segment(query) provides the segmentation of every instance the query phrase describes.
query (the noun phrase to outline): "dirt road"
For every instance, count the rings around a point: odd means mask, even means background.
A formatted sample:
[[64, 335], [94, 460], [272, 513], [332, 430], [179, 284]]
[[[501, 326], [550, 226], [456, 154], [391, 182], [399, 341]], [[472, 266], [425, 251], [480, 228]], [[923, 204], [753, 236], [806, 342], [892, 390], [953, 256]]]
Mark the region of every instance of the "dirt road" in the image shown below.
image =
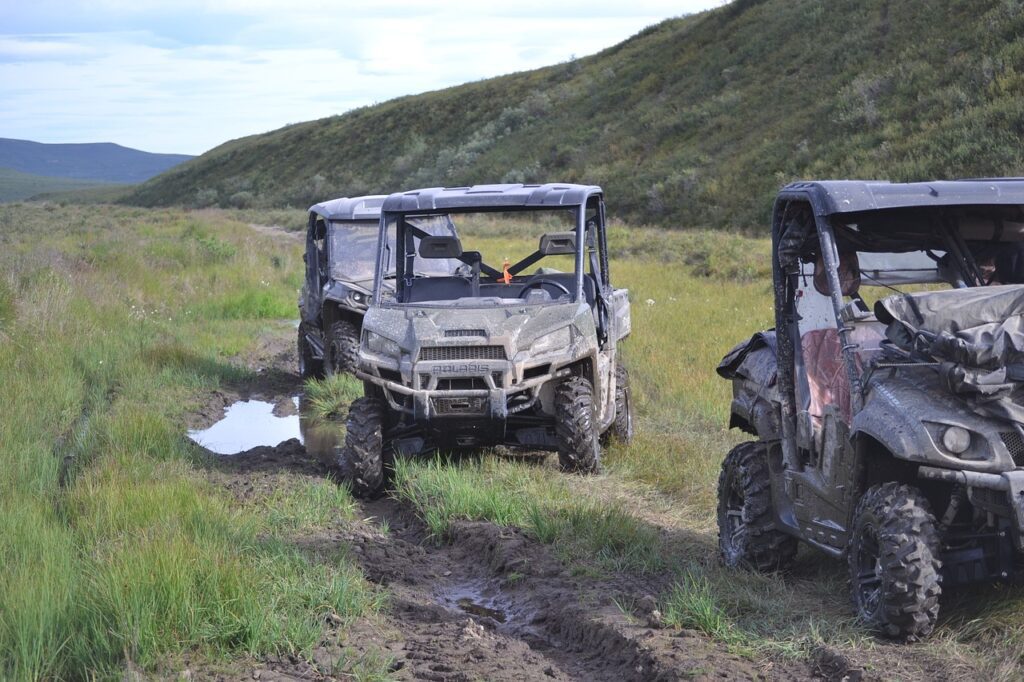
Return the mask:
[[[820, 666], [797, 662], [758, 663], [730, 652], [727, 647], [693, 631], [661, 628], [653, 597], [663, 586], [657, 578], [625, 574], [595, 576], [575, 572], [555, 557], [551, 548], [532, 540], [521, 531], [483, 522], [457, 522], [445, 542], [437, 543], [407, 506], [388, 498], [361, 504], [357, 522], [345, 521], [292, 540], [313, 553], [328, 557], [347, 545], [367, 578], [387, 591], [389, 604], [382, 619], [352, 624], [326, 622], [324, 639], [307, 661], [289, 658], [250, 662], [250, 672], [262, 679], [345, 679], [353, 664], [366, 656], [389, 658], [394, 679], [450, 681], [475, 680], [581, 680], [810, 679]], [[296, 486], [302, 479], [329, 477], [329, 468], [294, 439], [273, 447], [258, 447], [233, 457], [210, 456], [209, 477], [243, 503]], [[245, 364], [260, 371], [249, 385], [223, 387], [191, 421], [191, 428], [210, 425], [233, 400], [255, 398], [283, 404], [302, 389], [295, 373], [291, 331], [283, 324], [260, 341]]]

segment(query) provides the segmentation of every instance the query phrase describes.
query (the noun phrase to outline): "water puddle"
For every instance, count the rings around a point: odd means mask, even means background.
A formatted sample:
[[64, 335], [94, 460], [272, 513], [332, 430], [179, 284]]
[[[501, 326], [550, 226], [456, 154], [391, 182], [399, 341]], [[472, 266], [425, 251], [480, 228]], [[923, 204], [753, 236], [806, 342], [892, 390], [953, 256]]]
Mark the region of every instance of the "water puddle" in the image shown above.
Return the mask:
[[439, 595], [438, 601], [447, 608], [460, 611], [474, 617], [478, 620], [486, 620], [496, 627], [509, 625], [513, 615], [510, 611], [511, 604], [503, 594], [492, 584], [476, 581], [464, 584], [447, 586]]
[[219, 455], [235, 455], [260, 446], [274, 447], [290, 439], [297, 439], [304, 444], [308, 453], [326, 462], [333, 462], [336, 457], [337, 450], [343, 443], [343, 428], [338, 424], [313, 420], [308, 413], [306, 402], [303, 396], [295, 396], [277, 404], [258, 400], [238, 401], [227, 407], [222, 419], [206, 429], [188, 431], [188, 437], [201, 446]]
[[501, 610], [490, 608], [481, 604], [475, 603], [470, 597], [462, 597], [456, 601], [456, 605], [465, 612], [471, 615], [490, 618], [499, 623], [506, 623], [506, 614]]
[[302, 439], [298, 410], [299, 402], [298, 397], [291, 398], [296, 413], [286, 416], [278, 416], [274, 414], [276, 404], [259, 400], [239, 401], [227, 407], [223, 418], [208, 428], [201, 430], [189, 430], [188, 435], [193, 441], [217, 454], [226, 455], [237, 454], [258, 446], [275, 446], [292, 438]]
[[300, 429], [307, 454], [319, 460], [327, 466], [332, 466], [336, 463], [339, 452], [344, 443], [344, 423], [338, 422], [315, 420], [310, 416], [305, 399], [302, 399], [300, 410]]

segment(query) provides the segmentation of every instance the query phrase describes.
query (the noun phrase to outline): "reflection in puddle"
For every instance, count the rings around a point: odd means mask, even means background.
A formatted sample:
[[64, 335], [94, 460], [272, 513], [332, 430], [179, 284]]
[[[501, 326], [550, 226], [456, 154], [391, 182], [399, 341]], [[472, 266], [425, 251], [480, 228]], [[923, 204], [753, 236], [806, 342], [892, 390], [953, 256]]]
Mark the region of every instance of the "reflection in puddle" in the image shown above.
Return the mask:
[[488, 619], [496, 625], [503, 625], [510, 620], [508, 609], [509, 605], [499, 590], [484, 583], [474, 581], [466, 584], [449, 586], [440, 596], [441, 603], [450, 608], [454, 608], [475, 617]]
[[317, 459], [326, 466], [332, 466], [336, 463], [338, 451], [344, 443], [344, 422], [337, 422], [314, 420], [309, 414], [308, 403], [303, 396], [300, 405], [300, 427], [307, 454]]
[[[206, 430], [190, 430], [187, 435], [198, 444], [218, 454], [225, 455], [237, 454], [258, 446], [274, 446], [293, 438], [302, 439], [298, 414], [280, 417], [273, 414], [275, 405], [269, 402], [254, 400], [236, 402], [225, 409], [225, 416]], [[297, 397], [292, 399], [296, 408], [300, 405]]]
[[500, 623], [506, 622], [506, 615], [502, 610], [495, 609], [476, 603], [467, 597], [462, 597], [456, 601], [456, 605], [462, 610], [472, 615], [487, 617], [492, 619]]
[[[265, 446], [274, 447], [287, 440], [297, 439], [305, 445], [308, 453], [327, 463], [333, 462], [337, 448], [344, 442], [342, 425], [336, 423], [316, 421], [309, 417], [305, 398], [297, 396], [290, 399], [291, 405], [286, 402], [284, 406], [260, 400], [238, 401], [226, 408], [223, 418], [207, 429], [189, 431], [188, 435], [193, 441], [217, 454], [224, 455], [234, 455], [256, 447]], [[279, 416], [275, 412], [279, 413], [292, 411], [291, 415]]]

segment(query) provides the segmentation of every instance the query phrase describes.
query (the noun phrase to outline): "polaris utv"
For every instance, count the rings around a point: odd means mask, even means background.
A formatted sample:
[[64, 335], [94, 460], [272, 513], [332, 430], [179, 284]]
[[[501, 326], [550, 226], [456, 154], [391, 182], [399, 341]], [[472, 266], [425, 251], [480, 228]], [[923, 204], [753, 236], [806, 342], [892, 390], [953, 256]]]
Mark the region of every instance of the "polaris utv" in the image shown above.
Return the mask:
[[[385, 486], [394, 454], [410, 456], [435, 450], [503, 446], [557, 451], [564, 471], [593, 472], [599, 468], [602, 435], [630, 440], [633, 427], [628, 375], [619, 356], [619, 344], [631, 331], [627, 290], [611, 287], [605, 232], [605, 206], [599, 186], [519, 184], [427, 189], [389, 195], [383, 204], [374, 295], [364, 321], [356, 375], [365, 381], [365, 396], [350, 405], [345, 446], [339, 458], [340, 470], [358, 496], [373, 497]], [[453, 227], [443, 233], [455, 221], [460, 234], [499, 237], [501, 246], [481, 239], [480, 248], [492, 247], [488, 253], [467, 249]], [[511, 261], [508, 251], [522, 248], [532, 234], [536, 248]], [[394, 276], [394, 287], [383, 286]]]
[[730, 424], [757, 437], [733, 449], [724, 460], [718, 486], [719, 545], [724, 564], [766, 570], [782, 569], [795, 557], [798, 539], [848, 563], [853, 604], [860, 619], [883, 635], [908, 641], [924, 637], [933, 630], [943, 589], [978, 581], [1005, 580], [1021, 575], [1024, 542], [1024, 180], [985, 180], [900, 184], [880, 182], [812, 182], [787, 185], [777, 197], [771, 222], [776, 326], [735, 347], [723, 360], [717, 372], [734, 383]]
[[[298, 334], [298, 353], [300, 374], [304, 377], [321, 377], [355, 370], [363, 317], [371, 295], [376, 261], [380, 211], [385, 195], [342, 198], [314, 205], [309, 211], [304, 261], [306, 265], [305, 280], [299, 299], [300, 319]], [[384, 286], [391, 286], [391, 281], [385, 281]]]

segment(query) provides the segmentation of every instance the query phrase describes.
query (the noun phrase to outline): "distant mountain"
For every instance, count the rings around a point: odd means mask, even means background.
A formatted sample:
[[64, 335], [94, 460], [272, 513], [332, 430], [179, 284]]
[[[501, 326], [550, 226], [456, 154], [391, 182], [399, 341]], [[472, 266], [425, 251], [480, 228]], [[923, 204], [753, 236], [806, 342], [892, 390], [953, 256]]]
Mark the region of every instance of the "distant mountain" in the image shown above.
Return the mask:
[[1019, 0], [940, 0], [916, 1], [739, 0], [696, 16], [666, 21], [598, 54], [561, 64], [400, 99], [226, 143], [136, 188], [128, 200], [143, 205], [306, 206], [329, 197], [478, 182], [571, 181], [603, 184], [612, 217], [671, 227], [764, 228], [776, 190], [789, 180], [830, 177], [902, 180], [1024, 174], [1024, 15]]
[[[155, 154], [125, 147], [111, 143], [48, 144], [16, 139], [0, 138], [0, 167], [38, 176], [84, 180], [125, 183], [140, 183], [194, 157], [180, 154]], [[49, 191], [47, 187], [38, 192]]]
[[101, 187], [105, 189], [120, 188], [125, 186], [100, 181], [50, 177], [28, 174], [6, 168], [0, 168], [0, 203], [23, 200], [31, 198], [42, 193], [68, 192]]

